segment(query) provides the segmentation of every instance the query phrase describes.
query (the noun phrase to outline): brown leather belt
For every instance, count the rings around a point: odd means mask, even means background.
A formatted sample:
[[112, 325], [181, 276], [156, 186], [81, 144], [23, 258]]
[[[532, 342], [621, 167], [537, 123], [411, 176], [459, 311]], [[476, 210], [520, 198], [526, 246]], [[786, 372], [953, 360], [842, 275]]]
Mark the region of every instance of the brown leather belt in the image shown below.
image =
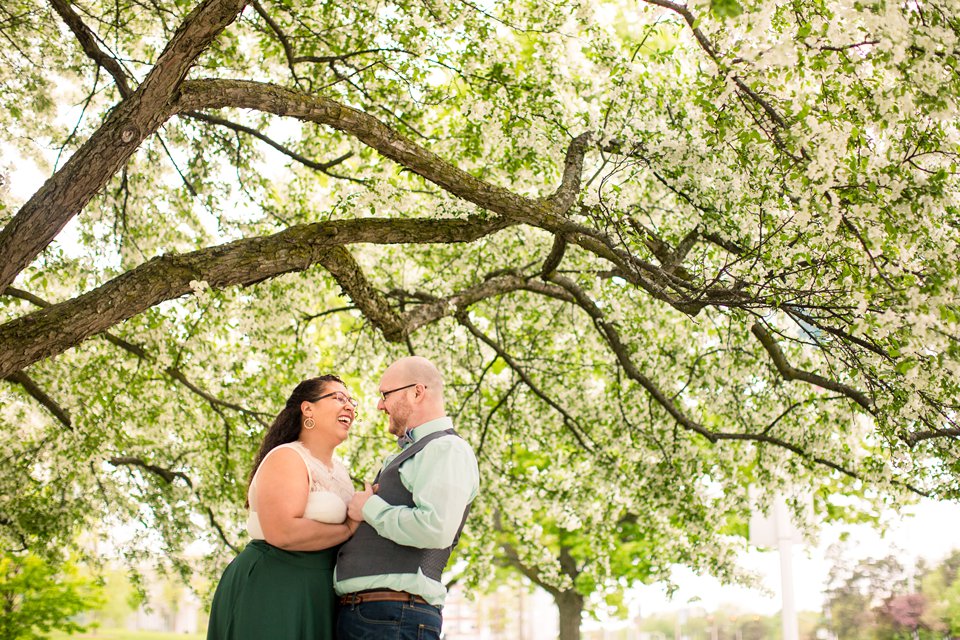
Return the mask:
[[380, 602], [384, 601], [399, 602], [410, 602], [429, 605], [430, 603], [420, 596], [401, 591], [381, 590], [372, 590], [348, 594], [340, 597], [339, 601], [341, 605], [350, 605], [359, 604], [363, 602]]

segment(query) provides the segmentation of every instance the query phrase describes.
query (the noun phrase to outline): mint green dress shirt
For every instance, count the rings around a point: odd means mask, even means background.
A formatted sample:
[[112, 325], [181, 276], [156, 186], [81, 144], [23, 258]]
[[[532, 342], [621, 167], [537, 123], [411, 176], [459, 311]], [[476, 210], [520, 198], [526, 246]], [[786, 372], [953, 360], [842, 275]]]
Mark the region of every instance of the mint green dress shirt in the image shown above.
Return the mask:
[[[441, 437], [427, 444], [422, 451], [401, 464], [399, 472], [402, 484], [412, 493], [415, 507], [391, 505], [375, 494], [369, 498], [363, 509], [363, 517], [381, 536], [402, 545], [420, 548], [444, 548], [451, 545], [458, 529], [466, 506], [478, 495], [479, 473], [476, 458], [470, 445], [460, 437]], [[388, 574], [360, 577], [339, 581], [334, 573], [335, 591], [341, 595], [372, 589], [390, 589], [419, 595], [432, 604], [442, 607], [446, 594], [443, 584], [425, 576], [419, 571], [415, 574]], [[414, 442], [434, 432], [453, 428], [452, 420], [447, 416], [423, 424], [407, 432]], [[384, 468], [397, 456], [399, 452], [386, 458]]]

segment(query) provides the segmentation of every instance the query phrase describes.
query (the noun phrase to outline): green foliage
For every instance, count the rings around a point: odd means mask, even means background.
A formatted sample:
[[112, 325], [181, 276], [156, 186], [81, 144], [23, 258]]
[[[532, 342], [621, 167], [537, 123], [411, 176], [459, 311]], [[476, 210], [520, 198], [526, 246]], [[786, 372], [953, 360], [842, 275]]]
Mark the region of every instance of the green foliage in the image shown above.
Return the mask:
[[[118, 551], [129, 564], [162, 554], [184, 573], [194, 564], [212, 576], [243, 542], [246, 476], [262, 433], [297, 380], [329, 370], [342, 374], [365, 405], [342, 453], [357, 478], [366, 478], [391, 444], [375, 411], [375, 379], [392, 358], [412, 351], [434, 358], [448, 380], [447, 406], [458, 428], [479, 451], [483, 489], [460, 550], [471, 583], [481, 587], [505, 538], [551, 587], [615, 599], [623, 583], [664, 579], [676, 561], [732, 581], [748, 515], [783, 492], [796, 504], [813, 494], [814, 514], [801, 514], [805, 530], [829, 520], [867, 521], [918, 494], [956, 500], [960, 470], [956, 417], [960, 388], [960, 183], [957, 170], [960, 27], [952, 4], [718, 0], [669, 9], [660, 3], [508, 1], [486, 5], [403, 0], [326, 3], [266, 0], [246, 7], [206, 48], [186, 75], [189, 80], [253, 79], [257, 88], [216, 92], [225, 107], [190, 109], [179, 103], [191, 85], [174, 87], [156, 102], [175, 113], [115, 168], [91, 160], [82, 172], [108, 172], [82, 208], [61, 200], [74, 184], [60, 184], [40, 213], [80, 212], [0, 297], [0, 328], [40, 327], [42, 347], [79, 323], [73, 313], [47, 325], [40, 308], [85, 299], [95, 316], [152, 296], [185, 273], [192, 285], [113, 326], [97, 328], [0, 383], [0, 540], [50, 557], [76, 544], [78, 530], [105, 537], [119, 524], [132, 531]], [[30, 167], [57, 180], [71, 154], [122, 132], [99, 129], [128, 106], [103, 60], [115, 59], [133, 89], [142, 84], [196, 2], [147, 3], [134, 9], [104, 0], [72, 2], [104, 56], [95, 61], [51, 6], [26, 0], [10, 0], [0, 11], [5, 46], [0, 67], [0, 148], [3, 167]], [[183, 268], [191, 251], [213, 260], [244, 239], [257, 242], [219, 268], [285, 264], [283, 276], [236, 278], [243, 286], [218, 285], [210, 267]], [[571, 198], [556, 196], [571, 138], [590, 132]], [[0, 197], [4, 225], [40, 199], [11, 189]], [[501, 225], [479, 237], [430, 234], [480, 221]], [[321, 229], [321, 236], [269, 246], [271, 234]], [[198, 539], [212, 552], [193, 561], [183, 551]], [[562, 572], [559, 552], [566, 547], [579, 571]], [[105, 283], [132, 295], [97, 299]], [[140, 279], [158, 257], [169, 270]], [[0, 352], [19, 355], [24, 346], [14, 338]], [[306, 104], [317, 108], [299, 119], [288, 116]]]
[[138, 591], [126, 572], [116, 569], [105, 569], [100, 577], [103, 595], [103, 604], [92, 615], [99, 625], [98, 632], [107, 628], [120, 628], [125, 626], [130, 616], [144, 601], [143, 595]]
[[942, 562], [926, 571], [922, 576], [920, 584], [920, 592], [926, 602], [921, 620], [925, 629], [942, 634], [957, 635], [960, 630], [960, 576], [957, 571], [960, 566], [960, 550], [955, 550]]
[[78, 615], [99, 606], [102, 602], [102, 593], [92, 580], [79, 576], [76, 567], [70, 562], [55, 564], [32, 554], [17, 554], [5, 552], [0, 557], [0, 637], [12, 640], [39, 640], [46, 637], [52, 630], [62, 630], [69, 633], [84, 631], [88, 626], [77, 620]]

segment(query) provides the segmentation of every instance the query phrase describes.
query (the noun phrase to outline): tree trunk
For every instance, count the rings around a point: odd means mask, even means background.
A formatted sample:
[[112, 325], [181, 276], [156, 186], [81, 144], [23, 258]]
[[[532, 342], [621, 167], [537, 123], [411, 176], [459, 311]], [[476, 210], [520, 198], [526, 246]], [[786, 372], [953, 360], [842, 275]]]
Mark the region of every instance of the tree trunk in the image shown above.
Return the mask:
[[584, 603], [584, 597], [572, 589], [560, 592], [554, 596], [559, 611], [559, 633], [558, 640], [580, 640], [580, 627]]

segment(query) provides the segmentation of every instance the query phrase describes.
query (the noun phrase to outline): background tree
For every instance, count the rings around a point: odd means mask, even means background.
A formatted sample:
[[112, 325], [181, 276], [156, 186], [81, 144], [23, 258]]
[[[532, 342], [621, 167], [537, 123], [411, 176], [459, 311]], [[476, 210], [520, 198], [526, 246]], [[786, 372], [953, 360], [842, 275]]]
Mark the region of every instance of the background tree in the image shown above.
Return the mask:
[[[0, 442], [6, 472], [0, 481], [0, 532], [7, 547], [45, 550], [70, 545], [75, 529], [137, 521], [141, 531], [124, 549], [130, 555], [161, 546], [172, 558], [199, 536], [218, 550], [205, 558], [212, 573], [240, 543], [246, 470], [263, 428], [295, 380], [324, 369], [342, 371], [360, 396], [388, 359], [409, 351], [433, 357], [449, 377], [454, 418], [481, 453], [485, 491], [471, 527], [492, 532], [494, 514], [579, 484], [590, 489], [521, 513], [561, 525], [591, 512], [644, 514], [644, 533], [670, 544], [657, 553], [728, 573], [730, 556], [713, 522], [743, 519], [753, 505], [745, 486], [759, 484], [761, 507], [776, 490], [813, 489], [819, 514], [831, 511], [830, 492], [866, 492], [880, 504], [901, 504], [905, 494], [957, 499], [960, 335], [957, 180], [960, 24], [950, 3], [769, 2], [508, 2], [493, 7], [426, 1], [332, 3], [213, 0], [126, 7], [102, 0], [10, 0], [0, 10], [1, 148], [41, 164], [49, 177], [33, 195], [4, 194], [0, 208]], [[348, 454], [359, 476], [369, 471], [385, 444], [370, 421], [355, 428]], [[517, 442], [548, 454], [519, 484], [502, 481]], [[482, 568], [494, 549], [478, 534], [468, 550]], [[519, 540], [535, 540], [536, 522], [517, 516]], [[668, 575], [668, 564], [657, 561], [651, 579]]]
[[844, 557], [848, 551], [836, 545], [829, 551], [835, 562], [829, 572], [824, 595], [824, 613], [828, 621], [827, 626], [839, 640], [859, 638], [890, 638], [890, 620], [878, 618], [878, 613], [885, 603], [897, 597], [905, 591], [907, 580], [904, 568], [894, 555], [879, 559], [868, 558], [859, 560]]
[[920, 630], [922, 623], [922, 617], [927, 605], [926, 600], [922, 594], [910, 593], [906, 594], [891, 596], [878, 608], [878, 618], [882, 624], [890, 626], [893, 632], [891, 636], [898, 635], [903, 632], [911, 638], [918, 639], [920, 635]]
[[921, 574], [920, 583], [920, 591], [926, 603], [921, 615], [921, 623], [925, 628], [941, 635], [960, 635], [960, 584], [958, 577], [958, 568], [960, 568], [960, 550], [955, 550], [940, 563]]
[[101, 604], [102, 592], [91, 579], [79, 576], [75, 565], [70, 562], [55, 564], [33, 554], [14, 554], [5, 551], [0, 557], [0, 637], [12, 640], [38, 640], [48, 637], [50, 631], [59, 630], [71, 633], [85, 630], [87, 626], [77, 616]]
[[825, 598], [823, 624], [839, 638], [874, 638], [883, 640], [901, 638], [941, 638], [957, 633], [951, 619], [957, 607], [957, 568], [958, 552], [954, 551], [939, 563], [927, 568], [922, 560], [917, 567], [904, 567], [893, 555], [880, 559], [866, 558], [858, 560], [848, 558], [849, 552], [839, 547], [831, 548], [834, 564], [830, 571]]

